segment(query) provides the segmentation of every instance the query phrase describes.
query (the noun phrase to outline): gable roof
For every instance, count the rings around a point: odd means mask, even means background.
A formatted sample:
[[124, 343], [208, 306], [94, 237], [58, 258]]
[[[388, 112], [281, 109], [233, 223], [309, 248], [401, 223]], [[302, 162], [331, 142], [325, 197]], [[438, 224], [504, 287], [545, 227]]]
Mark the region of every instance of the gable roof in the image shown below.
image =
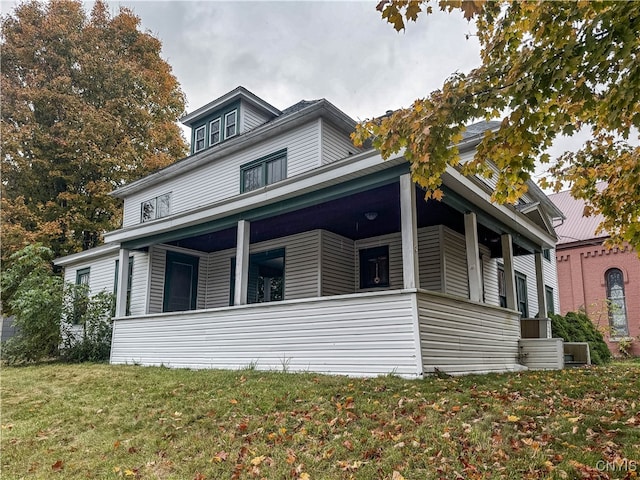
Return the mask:
[[[604, 218], [601, 214], [590, 216], [584, 216], [585, 201], [572, 197], [570, 191], [568, 190], [561, 192], [548, 195], [549, 199], [565, 214], [566, 218], [563, 223], [555, 227], [556, 232], [559, 238], [558, 245], [563, 245], [588, 241], [596, 239], [603, 240], [609, 236], [607, 232], [596, 233], [597, 228]], [[598, 190], [602, 190], [607, 185], [603, 182], [597, 185]]]

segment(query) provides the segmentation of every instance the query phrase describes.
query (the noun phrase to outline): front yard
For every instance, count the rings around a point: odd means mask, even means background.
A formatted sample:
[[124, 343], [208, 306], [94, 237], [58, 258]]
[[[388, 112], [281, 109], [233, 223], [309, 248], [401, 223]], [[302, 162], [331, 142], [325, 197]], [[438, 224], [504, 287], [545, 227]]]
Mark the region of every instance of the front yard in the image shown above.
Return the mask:
[[636, 361], [601, 367], [548, 372], [440, 378], [410, 381], [390, 376], [368, 379], [252, 371], [196, 371], [126, 366], [53, 364], [18, 368], [2, 367], [1, 379], [2, 479], [154, 478], [165, 479], [406, 479], [563, 478], [619, 479], [640, 477], [640, 363]]

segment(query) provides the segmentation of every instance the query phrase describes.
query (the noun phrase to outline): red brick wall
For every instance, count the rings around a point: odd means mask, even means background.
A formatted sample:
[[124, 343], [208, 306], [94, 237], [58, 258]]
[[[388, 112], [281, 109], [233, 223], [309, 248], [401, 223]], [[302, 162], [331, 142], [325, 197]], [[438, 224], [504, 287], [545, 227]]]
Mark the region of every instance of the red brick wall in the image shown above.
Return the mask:
[[606, 295], [605, 272], [611, 268], [618, 268], [623, 272], [629, 336], [634, 337], [633, 350], [634, 355], [640, 355], [640, 295], [640, 260], [636, 252], [629, 248], [608, 250], [600, 244], [567, 248], [557, 247], [557, 268], [561, 315], [584, 308], [594, 323], [606, 332], [604, 336], [613, 354], [619, 357], [618, 342], [610, 340], [607, 329], [609, 325], [606, 307]]

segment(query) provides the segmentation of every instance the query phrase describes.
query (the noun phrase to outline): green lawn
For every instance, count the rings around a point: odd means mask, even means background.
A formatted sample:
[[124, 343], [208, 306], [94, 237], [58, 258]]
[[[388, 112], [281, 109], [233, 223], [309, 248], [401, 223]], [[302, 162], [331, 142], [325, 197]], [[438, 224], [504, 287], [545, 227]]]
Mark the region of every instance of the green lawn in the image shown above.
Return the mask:
[[439, 378], [411, 381], [390, 376], [368, 379], [252, 371], [197, 371], [127, 366], [50, 364], [30, 367], [1, 368], [2, 479], [146, 478], [151, 479], [370, 479], [593, 478], [640, 478], [640, 364], [636, 361], [603, 367], [548, 372]]

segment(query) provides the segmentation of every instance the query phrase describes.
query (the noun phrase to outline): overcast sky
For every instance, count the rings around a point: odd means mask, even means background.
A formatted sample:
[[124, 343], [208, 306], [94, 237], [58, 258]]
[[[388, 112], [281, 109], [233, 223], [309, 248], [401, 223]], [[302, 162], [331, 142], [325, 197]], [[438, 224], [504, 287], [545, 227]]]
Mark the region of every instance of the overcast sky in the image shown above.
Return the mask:
[[[405, 32], [398, 33], [381, 18], [374, 1], [320, 1], [263, 1], [257, 2], [175, 1], [110, 1], [113, 15], [122, 6], [130, 7], [141, 20], [142, 28], [161, 40], [163, 57], [169, 62], [188, 99], [187, 112], [192, 111], [241, 85], [281, 110], [301, 100], [325, 98], [356, 120], [378, 116], [388, 110], [410, 106], [414, 99], [424, 97], [441, 86], [444, 80], [455, 71], [467, 72], [480, 64], [478, 43], [473, 34], [473, 24], [468, 23], [459, 11], [449, 14], [439, 12], [410, 24]], [[7, 13], [16, 2], [1, 0], [2, 12]], [[582, 142], [564, 142], [553, 154]], [[89, 11], [94, 2], [86, 2]]]

